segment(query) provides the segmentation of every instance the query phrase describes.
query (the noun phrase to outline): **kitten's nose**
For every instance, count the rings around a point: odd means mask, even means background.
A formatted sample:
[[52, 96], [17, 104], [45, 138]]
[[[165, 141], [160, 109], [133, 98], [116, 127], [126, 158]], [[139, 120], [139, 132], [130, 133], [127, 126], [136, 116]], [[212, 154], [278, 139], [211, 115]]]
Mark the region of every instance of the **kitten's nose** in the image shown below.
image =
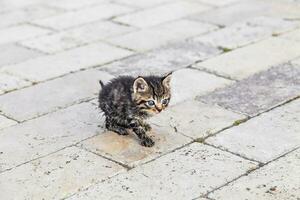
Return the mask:
[[163, 111], [161, 110], [163, 109], [158, 107], [155, 109], [159, 112]]

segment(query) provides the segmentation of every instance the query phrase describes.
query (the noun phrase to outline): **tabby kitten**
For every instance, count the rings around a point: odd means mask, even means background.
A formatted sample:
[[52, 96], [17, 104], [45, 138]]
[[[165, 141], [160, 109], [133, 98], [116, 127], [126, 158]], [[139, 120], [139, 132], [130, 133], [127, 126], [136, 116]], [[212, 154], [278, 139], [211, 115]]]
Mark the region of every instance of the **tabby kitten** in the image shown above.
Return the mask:
[[121, 135], [128, 135], [128, 130], [131, 129], [138, 137], [141, 141], [141, 145], [148, 147], [154, 146], [154, 141], [145, 133], [151, 130], [150, 125], [145, 122], [145, 119], [164, 110], [168, 105], [171, 97], [170, 82], [171, 78], [171, 74], [168, 75], [163, 77], [155, 76], [147, 76], [134, 78], [130, 76], [121, 76], [112, 80], [107, 84], [105, 85], [100, 81], [102, 88], [99, 95], [99, 106], [104, 113], [106, 119], [105, 123], [107, 129], [115, 132]]

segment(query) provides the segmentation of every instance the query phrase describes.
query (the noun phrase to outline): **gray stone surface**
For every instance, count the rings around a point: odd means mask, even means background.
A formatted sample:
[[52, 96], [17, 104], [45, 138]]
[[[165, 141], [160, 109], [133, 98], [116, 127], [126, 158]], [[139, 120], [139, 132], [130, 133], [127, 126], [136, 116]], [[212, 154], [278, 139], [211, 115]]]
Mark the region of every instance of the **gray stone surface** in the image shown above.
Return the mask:
[[45, 56], [34, 59], [29, 60], [21, 63], [9, 66], [3, 67], [2, 71], [3, 70], [11, 74], [25, 78], [35, 82], [43, 81], [57, 77], [65, 74], [83, 69], [89, 68], [94, 66], [104, 64], [130, 55], [132, 52], [122, 49], [114, 47], [113, 46], [98, 42], [93, 44], [89, 45], [52, 55]]
[[297, 30], [289, 32], [289, 33], [284, 34], [279, 38], [290, 39], [288, 40], [298, 41], [299, 43], [300, 39], [300, 29], [297, 29]]
[[188, 100], [194, 99], [197, 95], [202, 95], [210, 92], [218, 88], [224, 87], [232, 83], [232, 81], [219, 77], [200, 71], [196, 69], [185, 69], [187, 68], [179, 70], [173, 72], [172, 74], [171, 87], [172, 93], [172, 97], [170, 103], [170, 105], [174, 105], [181, 102]]
[[21, 88], [27, 86], [31, 85], [31, 82], [23, 80], [23, 79], [10, 75], [2, 73], [0, 73], [0, 94], [2, 94], [6, 92]]
[[45, 19], [41, 19], [33, 21], [33, 23], [39, 25], [52, 28], [56, 30], [61, 30], [74, 27], [104, 19], [107, 19], [116, 15], [118, 15], [126, 13], [132, 11], [132, 9], [128, 7], [115, 4], [100, 4], [102, 5], [93, 6], [89, 8], [84, 9], [72, 12], [68, 12], [64, 14], [51, 17]]
[[31, 21], [35, 19], [39, 19], [44, 18], [63, 13], [63, 10], [43, 5], [37, 5], [33, 4], [33, 5], [26, 6], [26, 7], [14, 10], [1, 13], [0, 14], [1, 21], [0, 22], [0, 28], [2, 28], [15, 25], [20, 24]]
[[99, 4], [102, 4], [106, 2], [106, 0], [84, 0], [86, 1], [78, 0], [53, 0], [51, 1], [46, 1], [45, 3], [46, 5], [51, 6], [62, 9], [69, 11], [76, 10], [78, 10], [95, 6]]
[[209, 197], [220, 200], [225, 200], [230, 199], [235, 200], [258, 199], [287, 200], [296, 200], [300, 198], [300, 181], [299, 183], [300, 175], [300, 151], [299, 149], [275, 161], [248, 175], [220, 189], [209, 195]]
[[171, 127], [178, 132], [190, 137], [194, 139], [203, 138], [215, 133], [227, 127], [231, 126], [237, 121], [241, 120], [245, 118], [245, 116], [238, 114], [232, 112], [221, 108], [222, 107], [214, 106], [195, 101], [188, 101], [169, 108], [164, 112], [151, 119], [152, 123], [162, 126]]
[[19, 41], [36, 37], [40, 35], [44, 35], [50, 33], [51, 31], [49, 30], [40, 28], [35, 26], [25, 24], [23, 25], [15, 26], [5, 29], [0, 29], [0, 43], [1, 45], [7, 43], [15, 42]]
[[255, 118], [249, 120], [248, 122], [224, 131], [216, 136], [209, 138], [206, 142], [242, 155], [265, 163], [274, 159], [300, 146], [300, 139], [299, 135], [300, 127], [300, 100], [298, 99], [286, 105], [277, 108], [267, 113], [265, 113]]
[[109, 158], [129, 166], [132, 167], [136, 166], [154, 159], [162, 155], [166, 154], [191, 142], [192, 140], [180, 134], [175, 132], [173, 128], [169, 126], [152, 126], [153, 129], [154, 130], [147, 134], [155, 141], [155, 146], [151, 148], [144, 147], [140, 145], [140, 141], [134, 133], [127, 136], [121, 136], [113, 132], [106, 132], [99, 135], [90, 139], [84, 141], [78, 145], [83, 148], [98, 154]]
[[266, 38], [272, 35], [281, 33], [297, 27], [298, 23], [291, 21], [286, 21], [279, 18], [263, 17], [256, 17], [243, 22], [235, 23], [234, 24], [219, 30], [194, 38], [194, 40], [208, 44], [213, 46], [217, 46], [225, 48], [232, 49], [246, 45]]
[[15, 64], [23, 61], [43, 55], [44, 54], [31, 50], [27, 49], [23, 47], [13, 44], [3, 44], [5, 45], [1, 45], [0, 47], [2, 51], [0, 55], [0, 69], [2, 66]]
[[231, 85], [223, 89], [216, 90], [212, 93], [205, 96], [198, 98], [202, 101], [206, 102], [210, 104], [216, 104], [234, 111], [246, 114], [251, 116], [256, 115], [267, 110], [276, 106], [290, 99], [300, 96], [300, 65], [294, 65], [288, 63], [275, 66], [266, 71], [261, 72], [241, 81]]
[[119, 61], [99, 68], [99, 70], [108, 72], [114, 75], [128, 74], [135, 75], [160, 74], [163, 74], [172, 71], [189, 66], [195, 62], [207, 59], [220, 53], [221, 51], [214, 47], [203, 45], [202, 43], [189, 41], [184, 41], [182, 42], [178, 42], [161, 47], [148, 52], [144, 54], [135, 55]]
[[17, 124], [17, 122], [9, 119], [5, 117], [0, 114], [0, 130], [7, 127]]
[[105, 82], [113, 77], [105, 72], [101, 72], [97, 70], [89, 70], [87, 71], [81, 72], [73, 74], [44, 83], [38, 84], [37, 85], [20, 90], [4, 95], [0, 96], [0, 109], [4, 113], [11, 117], [20, 121], [22, 121], [48, 113], [75, 103], [84, 100], [88, 99], [97, 95], [100, 89], [100, 86], [98, 82], [100, 79]]
[[0, 186], [1, 198], [8, 200], [17, 199], [29, 199], [33, 200], [48, 199], [61, 199], [71, 195], [89, 186], [106, 179], [118, 173], [123, 170], [121, 166], [115, 163], [75, 147], [70, 147], [43, 158], [35, 160], [13, 169], [0, 174]]
[[185, 19], [178, 20], [152, 27], [146, 29], [142, 29], [138, 31], [132, 32], [131, 33], [108, 39], [109, 42], [113, 44], [138, 51], [144, 51], [159, 47], [165, 44], [179, 40], [183, 40], [183, 39], [201, 34], [207, 32], [211, 31], [217, 28], [216, 26], [207, 23], [203, 23]]
[[204, 69], [215, 72], [222, 75], [229, 76], [235, 79], [242, 79], [259, 72], [267, 69], [273, 66], [290, 60], [300, 56], [300, 42], [289, 41], [284, 39], [274, 38], [270, 38], [251, 45], [247, 46], [228, 52], [216, 57], [203, 62], [198, 63], [195, 67], [200, 69]]
[[158, 160], [152, 162], [129, 171], [128, 173], [121, 174], [109, 180], [92, 187], [70, 198], [70, 200], [79, 199], [83, 200], [88, 199], [175, 199], [192, 199], [204, 194], [213, 188], [220, 186], [229, 180], [231, 180], [247, 171], [256, 167], [255, 163], [247, 161], [233, 155], [213, 148], [205, 145], [195, 143], [189, 146], [162, 157]]
[[129, 32], [136, 29], [129, 27], [109, 22], [97, 21], [99, 22], [92, 23], [82, 26], [57, 33], [52, 34], [43, 36], [33, 39], [20, 42], [21, 45], [47, 53], [54, 53], [84, 45], [101, 40], [102, 39], [111, 37]]
[[139, 11], [139, 12], [127, 14], [128, 15], [121, 16], [114, 19], [116, 21], [134, 26], [143, 28], [144, 27], [148, 27], [156, 25], [181, 18], [200, 12], [210, 9], [210, 7], [208, 6], [202, 5], [195, 2], [189, 1], [176, 1], [178, 2], [173, 2], [159, 6], [149, 9]]
[[262, 1], [252, 0], [244, 0], [246, 1], [241, 1], [237, 3], [233, 3], [233, 4], [204, 12], [191, 16], [191, 18], [196, 20], [209, 22], [215, 24], [224, 25], [222, 26], [227, 26], [237, 22], [241, 22], [248, 19], [255, 17], [260, 16], [268, 10], [270, 6], [266, 3]]
[[73, 144], [102, 132], [102, 128], [98, 127], [98, 125], [104, 122], [95, 106], [88, 103], [83, 103], [47, 115], [36, 119], [25, 122], [21, 124], [4, 129], [0, 131], [0, 172], [20, 165], [21, 164], [57, 151]]

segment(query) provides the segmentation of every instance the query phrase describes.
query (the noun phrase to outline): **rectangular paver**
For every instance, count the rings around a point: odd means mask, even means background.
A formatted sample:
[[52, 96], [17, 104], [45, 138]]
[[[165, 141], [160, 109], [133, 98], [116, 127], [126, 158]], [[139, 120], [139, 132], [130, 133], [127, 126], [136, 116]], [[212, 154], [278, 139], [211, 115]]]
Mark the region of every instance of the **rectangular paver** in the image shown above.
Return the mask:
[[233, 155], [213, 148], [208, 146], [196, 143], [176, 151], [144, 165], [131, 170], [127, 173], [117, 175], [111, 179], [89, 188], [88, 190], [80, 193], [70, 198], [70, 200], [79, 199], [83, 200], [88, 199], [145, 199], [192, 199], [204, 194], [209, 191], [244, 173], [248, 170], [256, 167], [255, 163], [247, 161]]
[[129, 56], [132, 52], [109, 45], [102, 43], [97, 43], [93, 44], [66, 51], [53, 55], [45, 56], [23, 62], [19, 64], [3, 67], [2, 70], [14, 75], [22, 77], [37, 82], [42, 81], [60, 76], [69, 73], [73, 71], [77, 71], [81, 69], [84, 69], [109, 62], [124, 57]]
[[[261, 1], [252, 0], [248, 1], [241, 1], [227, 6], [223, 6], [217, 9], [214, 9], [191, 16], [191, 18], [196, 20], [208, 22], [225, 26], [227, 26], [237, 22], [241, 22], [248, 19], [255, 17], [260, 16], [268, 10], [270, 6], [265, 2]], [[212, 2], [216, 2], [214, 1], [209, 1]]]
[[105, 82], [106, 81], [113, 77], [105, 72], [101, 72], [97, 70], [89, 70], [87, 71], [69, 75], [65, 77], [60, 78], [20, 90], [4, 95], [0, 96], [0, 109], [4, 113], [13, 118], [21, 121], [33, 118], [43, 114], [45, 114], [64, 106], [70, 105], [76, 102], [94, 97], [98, 94], [100, 87], [99, 83], [98, 83], [100, 79]]
[[152, 1], [146, 0], [117, 0], [114, 2], [118, 3], [133, 6], [131, 7], [142, 8], [146, 8], [158, 6], [158, 5], [163, 4], [167, 2], [171, 2], [173, 0], [150, 0]]
[[26, 60], [41, 56], [43, 54], [36, 51], [27, 49], [23, 47], [19, 46], [15, 44], [9, 43], [10, 44], [6, 44], [0, 45], [0, 47], [2, 51], [0, 55], [0, 69], [2, 66], [15, 64]]
[[300, 150], [297, 150], [265, 166], [252, 173], [247, 176], [241, 178], [220, 189], [209, 195], [212, 199], [225, 200], [230, 199], [235, 200], [258, 199], [287, 200], [296, 200], [300, 198], [300, 181], [299, 183], [300, 175]]
[[49, 33], [52, 31], [45, 29], [43, 29], [35, 26], [24, 24], [26, 25], [21, 25], [12, 27], [5, 29], [1, 29], [0, 32], [0, 44], [4, 44], [7, 43], [20, 41], [26, 39], [33, 38], [40, 35], [44, 35]]
[[113, 16], [122, 14], [132, 11], [130, 10], [133, 10], [128, 7], [123, 6], [114, 4], [101, 4], [103, 5], [93, 6], [93, 7], [80, 10], [71, 12], [67, 12], [67, 13], [44, 19], [38, 20], [33, 21], [33, 23], [47, 27], [50, 27], [54, 29], [59, 30], [65, 29], [77, 26], [96, 21], [103, 19], [107, 19]]
[[202, 5], [195, 2], [183, 1], [176, 1], [178, 2], [174, 2], [167, 4], [163, 4], [163, 5], [148, 9], [122, 16], [116, 18], [113, 20], [124, 23], [138, 27], [148, 27], [160, 24], [165, 22], [174, 20], [179, 19], [192, 14], [204, 11], [210, 9], [210, 7], [208, 6]]
[[129, 135], [125, 136], [121, 136], [113, 132], [106, 132], [90, 139], [86, 140], [80, 144], [81, 147], [100, 155], [104, 156], [122, 163], [131, 167], [144, 163], [169, 152], [185, 145], [192, 140], [180, 134], [175, 132], [173, 128], [169, 126], [169, 127], [152, 126], [153, 132], [147, 134], [152, 137], [155, 142], [154, 146], [150, 148], [141, 146], [138, 138], [133, 133]]
[[35, 19], [39, 19], [52, 16], [52, 15], [56, 15], [64, 12], [60, 9], [55, 8], [43, 5], [41, 5], [33, 4], [33, 5], [18, 9], [1, 13], [0, 14], [1, 21], [0, 22], [0, 28], [2, 28], [19, 24], [27, 22], [29, 22]]
[[227, 127], [231, 126], [237, 121], [241, 120], [245, 118], [245, 116], [229, 111], [217, 106], [213, 106], [199, 102], [195, 101], [188, 101], [169, 108], [164, 112], [157, 116], [151, 119], [152, 123], [156, 124], [160, 126], [172, 127], [174, 130], [192, 138], [195, 139], [203, 138], [215, 133]]
[[102, 132], [104, 130], [97, 125], [104, 122], [95, 106], [88, 103], [83, 103], [47, 115], [36, 119], [32, 120], [4, 129], [0, 131], [0, 156], [0, 171], [1, 171], [15, 167], [21, 164], [59, 150], [65, 147], [76, 143], [82, 140]]
[[98, 4], [102, 4], [105, 3], [106, 0], [83, 0], [85, 1], [79, 0], [52, 0], [50, 1], [45, 1], [44, 3], [47, 5], [62, 9], [70, 11], [73, 10], [83, 9], [85, 8], [92, 7]]
[[105, 38], [113, 37], [117, 35], [124, 34], [131, 31], [135, 30], [134, 28], [117, 24], [111, 22], [105, 21], [99, 21], [82, 26], [57, 33], [40, 37], [34, 39], [22, 41], [20, 44], [27, 47], [41, 51], [47, 53], [54, 53], [65, 50], [91, 43]]
[[198, 98], [202, 101], [204, 101], [210, 104], [216, 104], [229, 109], [252, 116], [256, 115], [280, 104], [284, 102], [294, 98], [300, 95], [300, 65], [286, 63], [278, 66], [273, 67], [266, 71], [261, 72], [241, 81], [231, 85], [225, 88], [217, 90], [212, 93], [205, 96]]
[[110, 161], [75, 147], [70, 147], [40, 159], [35, 160], [12, 170], [0, 174], [0, 191], [2, 194], [2, 198], [7, 200], [18, 199], [30, 199], [34, 200], [43, 199], [61, 199], [71, 195], [91, 185], [101, 181], [122, 171], [122, 167]]
[[31, 85], [32, 83], [28, 81], [22, 79], [18, 77], [13, 76], [8, 74], [0, 73], [0, 94], [2, 94], [9, 91], [21, 88], [27, 86]]
[[300, 118], [300, 100], [296, 100], [281, 107], [279, 107], [267, 113], [265, 113], [255, 118], [251, 119], [245, 123], [222, 132], [214, 137], [209, 138], [206, 142], [245, 156], [262, 162], [267, 162], [278, 157], [283, 154], [295, 148], [300, 146], [300, 139], [299, 134], [300, 128], [299, 124]]
[[17, 124], [17, 122], [13, 120], [9, 119], [4, 116], [3, 117], [0, 113], [0, 130], [7, 127]]
[[218, 88], [223, 87], [232, 83], [232, 81], [222, 78], [203, 72], [196, 69], [182, 69], [180, 70], [174, 71], [172, 74], [171, 86], [172, 92], [172, 98], [170, 104], [171, 105], [172, 105], [188, 100], [194, 99], [196, 96], [205, 94], [210, 92]]
[[298, 26], [298, 24], [294, 22], [290, 21], [286, 21], [279, 18], [263, 17], [256, 17], [258, 18], [253, 18], [245, 21], [245, 22], [234, 23], [234, 24], [219, 30], [194, 38], [196, 40], [204, 43], [229, 49], [232, 49], [243, 46], [248, 44], [253, 43], [271, 36], [273, 34], [278, 34], [289, 30], [294, 28]]
[[229, 76], [235, 79], [242, 79], [261, 71], [265, 70], [273, 66], [290, 60], [300, 55], [300, 42], [289, 41], [284, 39], [274, 38], [270, 38], [262, 41], [245, 47], [234, 50], [211, 59], [197, 64], [196, 67], [201, 69], [202, 68], [227, 76]]
[[183, 41], [174, 43], [155, 49], [144, 54], [135, 55], [119, 61], [99, 68], [99, 70], [106, 71], [114, 75], [125, 75], [123, 74], [137, 75], [162, 74], [182, 68], [186, 67], [198, 61], [204, 60], [214, 56], [220, 53], [222, 51], [215, 47], [204, 45], [202, 43], [190, 41]]
[[184, 19], [182, 20], [174, 21], [163, 24], [153, 27], [134, 32], [120, 36], [109, 39], [108, 40], [110, 43], [138, 51], [144, 51], [152, 49], [161, 46], [165, 44], [177, 40], [181, 40], [193, 36], [201, 34], [206, 32], [211, 31], [217, 28], [216, 26], [205, 23], [197, 22], [189, 20]]

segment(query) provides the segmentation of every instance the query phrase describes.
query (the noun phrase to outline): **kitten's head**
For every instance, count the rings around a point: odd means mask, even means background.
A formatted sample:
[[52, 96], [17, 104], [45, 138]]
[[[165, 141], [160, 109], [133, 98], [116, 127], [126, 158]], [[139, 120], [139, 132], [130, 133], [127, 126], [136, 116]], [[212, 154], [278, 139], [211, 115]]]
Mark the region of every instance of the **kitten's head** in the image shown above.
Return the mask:
[[155, 76], [141, 77], [136, 78], [133, 84], [133, 99], [138, 107], [143, 111], [149, 114], [150, 115], [156, 114], [160, 112], [165, 109], [168, 105], [171, 97], [171, 90], [170, 85], [171, 77], [171, 73], [166, 76], [160, 77]]

